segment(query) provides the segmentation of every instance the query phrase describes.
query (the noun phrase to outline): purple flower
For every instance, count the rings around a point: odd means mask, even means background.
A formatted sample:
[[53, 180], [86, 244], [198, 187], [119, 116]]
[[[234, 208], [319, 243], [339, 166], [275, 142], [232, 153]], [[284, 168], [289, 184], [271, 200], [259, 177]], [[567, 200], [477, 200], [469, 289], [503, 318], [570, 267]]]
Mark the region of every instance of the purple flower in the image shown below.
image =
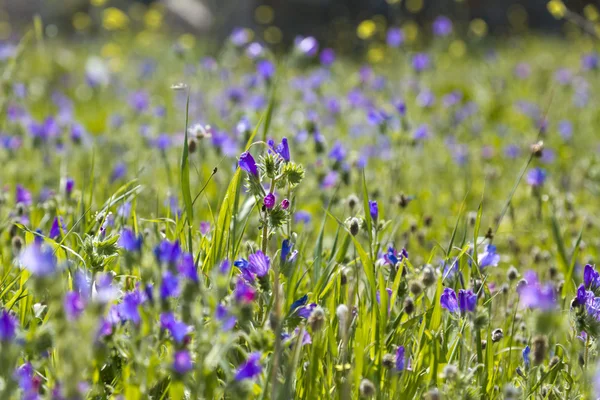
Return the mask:
[[478, 259], [478, 263], [480, 268], [482, 269], [486, 267], [491, 266], [496, 267], [500, 260], [500, 255], [496, 253], [496, 246], [490, 244], [486, 246], [485, 252], [479, 254]]
[[412, 65], [416, 72], [421, 72], [427, 69], [429, 69], [430, 65], [430, 59], [428, 55], [424, 53], [418, 53], [413, 56], [412, 61]]
[[402, 100], [397, 100], [394, 102], [394, 106], [398, 113], [403, 117], [406, 115], [406, 109], [407, 111], [406, 103]]
[[413, 134], [413, 139], [417, 141], [425, 140], [429, 137], [428, 126], [427, 124], [421, 124], [421, 125], [417, 127]]
[[39, 393], [39, 389], [41, 384], [41, 380], [35, 374], [32, 364], [28, 362], [19, 367], [14, 373], [13, 377], [18, 383], [19, 387], [22, 391], [21, 400], [36, 400], [40, 399]]
[[134, 290], [134, 291], [126, 293], [122, 301], [119, 305], [117, 310], [120, 318], [125, 321], [131, 321], [136, 325], [140, 323], [141, 319], [139, 312], [139, 307], [142, 303], [142, 295], [138, 290]]
[[600, 61], [600, 59], [598, 54], [594, 52], [590, 53], [588, 53], [583, 55], [581, 58], [581, 63], [582, 69], [586, 71], [599, 69], [598, 68]]
[[41, 243], [33, 243], [24, 250], [20, 257], [20, 260], [23, 265], [31, 274], [42, 277], [48, 276], [54, 273], [57, 267], [57, 261], [53, 249], [42, 247]]
[[467, 290], [460, 289], [458, 296], [458, 302], [461, 313], [469, 312], [473, 312], [475, 310], [477, 301], [477, 295], [471, 290]]
[[274, 207], [276, 200], [275, 196], [273, 193], [269, 193], [264, 197], [263, 202], [264, 206], [268, 209], [272, 209]]
[[270, 258], [266, 255], [259, 249], [256, 253], [250, 254], [248, 258], [250, 271], [260, 278], [266, 276], [270, 268]]
[[257, 352], [250, 354], [246, 362], [239, 367], [235, 376], [235, 381], [240, 381], [248, 379], [252, 379], [260, 375], [262, 371], [262, 367], [260, 363], [261, 354]]
[[320, 60], [321, 64], [325, 66], [329, 66], [332, 65], [336, 58], [334, 50], [330, 48], [325, 48], [321, 51], [320, 56]]
[[144, 112], [149, 106], [150, 102], [150, 97], [147, 92], [143, 91], [137, 91], [130, 96], [129, 101], [130, 106], [138, 113]]
[[248, 43], [250, 40], [250, 35], [248, 30], [244, 28], [235, 28], [232, 32], [229, 38], [230, 41], [237, 47], [241, 47]]
[[453, 313], [459, 311], [459, 307], [457, 298], [456, 294], [454, 290], [450, 288], [445, 288], [440, 298], [440, 303], [442, 307]]
[[72, 193], [75, 183], [74, 179], [72, 178], [66, 178], [65, 183], [65, 192], [67, 197], [70, 197]]
[[32, 203], [32, 194], [21, 185], [19, 184], [17, 185], [16, 186], [16, 195], [15, 200], [17, 204], [20, 203], [26, 206], [30, 206]]
[[563, 120], [559, 122], [558, 127], [558, 131], [560, 135], [564, 140], [568, 140], [572, 137], [573, 127], [571, 122], [567, 120]]
[[166, 271], [163, 275], [161, 284], [160, 289], [160, 295], [162, 300], [166, 299], [170, 297], [177, 297], [180, 291], [179, 288], [179, 279], [169, 271]]
[[238, 279], [235, 286], [234, 295], [236, 302], [243, 304], [248, 304], [254, 301], [255, 297], [256, 297], [256, 293], [255, 289], [251, 286], [245, 283], [245, 281], [241, 279]]
[[312, 218], [311, 214], [309, 212], [302, 210], [298, 211], [294, 214], [294, 219], [296, 223], [300, 223], [308, 224], [311, 222]]
[[590, 264], [586, 264], [584, 268], [584, 272], [583, 277], [584, 285], [586, 289], [594, 289], [600, 287], [600, 273], [595, 270], [595, 267]]
[[183, 375], [190, 371], [193, 367], [192, 360], [190, 354], [187, 350], [180, 350], [182, 351], [177, 351], [174, 355], [173, 368], [178, 374]]
[[264, 79], [267, 80], [271, 80], [275, 74], [275, 66], [270, 60], [262, 59], [258, 61], [256, 66], [258, 74]]
[[528, 184], [535, 188], [536, 187], [541, 187], [544, 183], [546, 179], [546, 173], [544, 169], [537, 167], [529, 171], [528, 175], [527, 176], [527, 180]]
[[167, 240], [163, 240], [154, 250], [154, 254], [159, 262], [169, 264], [174, 264], [178, 261], [180, 257], [182, 252], [178, 241], [171, 242]]
[[312, 57], [316, 55], [318, 51], [319, 46], [317, 40], [311, 36], [306, 37], [296, 37], [295, 42], [296, 47], [300, 53], [310, 57]]
[[288, 140], [285, 136], [277, 147], [276, 149], [276, 153], [280, 155], [284, 160], [284, 161], [289, 162], [291, 158], [290, 153], [288, 142]]
[[86, 306], [86, 302], [82, 295], [78, 292], [71, 291], [65, 295], [63, 304], [65, 313], [68, 320], [72, 321], [78, 318], [83, 312]]
[[169, 312], [160, 315], [160, 319], [161, 329], [168, 330], [171, 334], [176, 343], [181, 344], [190, 330], [189, 326], [183, 322], [176, 319], [173, 313]]
[[254, 159], [250, 153], [249, 152], [245, 152], [240, 155], [240, 156], [238, 164], [241, 169], [254, 176], [258, 176], [258, 170]]
[[451, 20], [447, 17], [443, 16], [439, 16], [434, 20], [432, 28], [433, 32], [436, 36], [449, 36], [452, 32], [453, 28]]
[[395, 266], [405, 258], [408, 258], [408, 252], [403, 248], [399, 253], [391, 244], [388, 248], [387, 253], [384, 254], [383, 257], [384, 262], [392, 266]]
[[18, 327], [18, 321], [16, 317], [12, 315], [9, 311], [3, 309], [0, 313], [0, 341], [6, 342], [14, 339], [16, 335], [17, 325]]
[[377, 201], [369, 201], [369, 212], [371, 217], [374, 222], [377, 222], [379, 214]]
[[178, 272], [184, 277], [194, 282], [198, 282], [198, 275], [194, 261], [193, 255], [189, 253], [184, 253], [177, 265]]
[[317, 303], [311, 303], [311, 304], [301, 307], [297, 309], [297, 315], [302, 318], [308, 319], [310, 316], [313, 310], [317, 307]]
[[235, 316], [231, 315], [227, 309], [223, 304], [218, 304], [215, 314], [215, 317], [217, 321], [221, 322], [221, 326], [223, 331], [228, 331], [234, 328], [235, 324], [236, 324], [237, 320]]
[[336, 171], [332, 170], [327, 173], [327, 174], [323, 179], [320, 185], [322, 189], [329, 189], [335, 186], [337, 182], [339, 177], [339, 173]]
[[288, 209], [290, 205], [290, 201], [287, 199], [283, 199], [281, 203], [281, 207], [283, 210], [287, 210]]
[[66, 226], [62, 217], [55, 217], [52, 224], [51, 228], [49, 232], [49, 237], [54, 240], [59, 239], [62, 235], [62, 233], [66, 233], [68, 231], [67, 230]]
[[556, 300], [555, 291], [552, 285], [550, 284], [543, 285], [538, 281], [537, 276], [534, 271], [528, 271], [524, 274], [525, 278], [526, 284], [519, 288], [518, 292], [520, 297], [520, 303], [522, 307], [528, 308], [545, 310], [546, 311], [554, 309], [556, 305]]
[[139, 252], [141, 251], [143, 236], [140, 234], [136, 236], [133, 230], [128, 228], [124, 228], [121, 232], [118, 242], [118, 245], [125, 250], [129, 252]]
[[330, 151], [328, 156], [333, 160], [338, 163], [339, 163], [343, 162], [346, 157], [347, 153], [342, 143], [338, 141], [336, 141], [332, 147]]
[[403, 371], [405, 368], [406, 364], [405, 347], [403, 346], [398, 346], [396, 353], [396, 370], [399, 371]]
[[387, 33], [386, 40], [386, 42], [389, 47], [394, 47], [394, 48], [398, 47], [402, 44], [404, 43], [405, 37], [403, 31], [399, 28], [390, 28]]
[[173, 143], [171, 136], [165, 133], [164, 133], [157, 136], [152, 143], [154, 147], [162, 151], [166, 151]]
[[112, 183], [122, 178], [126, 175], [127, 171], [127, 167], [125, 163], [121, 162], [118, 162], [114, 167], [111, 174], [110, 182]]

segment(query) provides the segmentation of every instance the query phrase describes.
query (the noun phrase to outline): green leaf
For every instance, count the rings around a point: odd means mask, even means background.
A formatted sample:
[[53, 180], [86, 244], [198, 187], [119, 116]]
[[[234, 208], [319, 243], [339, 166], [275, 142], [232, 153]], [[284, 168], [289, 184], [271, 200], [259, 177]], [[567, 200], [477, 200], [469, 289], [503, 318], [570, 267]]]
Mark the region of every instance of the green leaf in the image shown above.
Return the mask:
[[194, 224], [193, 206], [190, 186], [189, 161], [188, 134], [189, 112], [189, 100], [190, 96], [188, 88], [186, 103], [185, 131], [184, 136], [184, 142], [181, 161], [180, 181], [182, 194], [184, 202], [187, 222], [188, 226], [188, 250], [193, 253], [192, 240], [192, 228]]

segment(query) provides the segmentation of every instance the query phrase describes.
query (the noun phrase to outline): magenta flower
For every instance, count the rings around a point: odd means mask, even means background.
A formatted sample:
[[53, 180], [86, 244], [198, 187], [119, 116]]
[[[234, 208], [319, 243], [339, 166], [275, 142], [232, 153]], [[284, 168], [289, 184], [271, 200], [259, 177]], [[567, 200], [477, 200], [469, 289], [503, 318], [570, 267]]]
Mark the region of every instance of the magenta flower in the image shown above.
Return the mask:
[[263, 202], [264, 206], [268, 209], [272, 209], [274, 207], [276, 199], [275, 200], [275, 196], [273, 193], [269, 193], [264, 197]]

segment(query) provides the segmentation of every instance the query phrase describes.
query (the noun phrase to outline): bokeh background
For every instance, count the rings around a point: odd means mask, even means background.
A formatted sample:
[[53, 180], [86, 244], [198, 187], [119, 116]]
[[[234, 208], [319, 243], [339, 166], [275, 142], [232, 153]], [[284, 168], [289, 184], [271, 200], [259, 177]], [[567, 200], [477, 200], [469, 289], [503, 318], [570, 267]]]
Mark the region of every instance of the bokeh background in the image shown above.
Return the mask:
[[[273, 45], [289, 45], [297, 34], [316, 36], [323, 43], [334, 43], [351, 48], [355, 44], [357, 27], [367, 21], [367, 31], [372, 21], [377, 29], [387, 25], [408, 25], [408, 32], [431, 22], [436, 16], [445, 15], [449, 17], [466, 32], [473, 29], [473, 20], [483, 30], [481, 22], [485, 22], [485, 33], [496, 36], [533, 30], [551, 34], [569, 34], [569, 25], [548, 13], [548, 0], [90, 0], [0, 0], [0, 39], [6, 39], [22, 31], [23, 27], [29, 25], [35, 15], [40, 15], [45, 26], [50, 25], [51, 34], [71, 35], [104, 24], [118, 28], [123, 25], [137, 24], [152, 28], [167, 28], [174, 31], [183, 31], [218, 39], [224, 38], [234, 27], [241, 26], [251, 28], [264, 38], [266, 42]], [[569, 0], [565, 4], [570, 10], [585, 17], [590, 22], [598, 21], [598, 1]]]

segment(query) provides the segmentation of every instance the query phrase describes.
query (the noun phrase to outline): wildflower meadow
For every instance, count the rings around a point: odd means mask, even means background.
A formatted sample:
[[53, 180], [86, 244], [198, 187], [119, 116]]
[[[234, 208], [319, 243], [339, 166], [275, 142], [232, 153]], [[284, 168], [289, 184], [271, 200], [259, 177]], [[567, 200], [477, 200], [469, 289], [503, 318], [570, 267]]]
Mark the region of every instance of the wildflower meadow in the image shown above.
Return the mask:
[[36, 17], [23, 32], [0, 41], [0, 399], [477, 399], [594, 399], [600, 396], [600, 231], [600, 94], [600, 65], [593, 10], [579, 17], [558, 0], [552, 0], [547, 7], [556, 18], [571, 18], [565, 37], [528, 33], [491, 38], [482, 19], [459, 25], [443, 15], [428, 24], [364, 21], [357, 26], [357, 51], [339, 52], [335, 42], [299, 35], [286, 51], [271, 44], [273, 35], [238, 27], [221, 42], [170, 33], [161, 25], [161, 8], [153, 5], [130, 14], [115, 8], [96, 9], [96, 15], [75, 14], [73, 35], [62, 37]]

